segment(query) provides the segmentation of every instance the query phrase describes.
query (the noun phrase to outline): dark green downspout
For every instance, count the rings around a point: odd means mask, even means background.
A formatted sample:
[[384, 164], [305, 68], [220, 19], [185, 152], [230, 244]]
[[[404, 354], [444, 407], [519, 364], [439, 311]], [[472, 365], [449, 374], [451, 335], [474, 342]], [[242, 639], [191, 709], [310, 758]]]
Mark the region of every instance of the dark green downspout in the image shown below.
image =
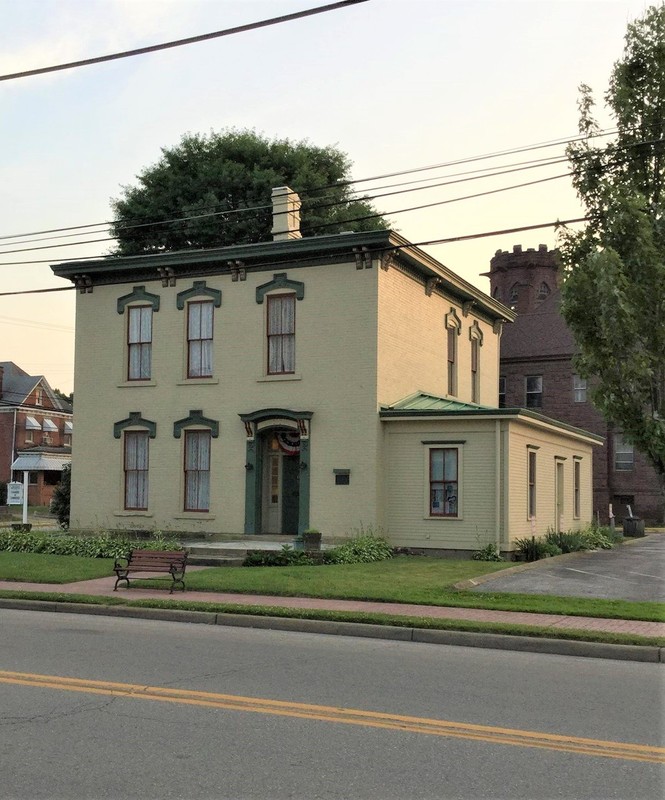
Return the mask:
[[253, 535], [259, 533], [260, 523], [260, 510], [257, 503], [257, 498], [260, 498], [260, 488], [261, 460], [257, 450], [258, 438], [248, 438], [246, 445], [246, 461], [245, 465], [246, 473], [245, 496], [245, 525], [244, 532], [248, 535]]
[[298, 534], [300, 535], [310, 527], [309, 521], [310, 505], [310, 442], [309, 438], [301, 438], [300, 443], [300, 472], [299, 493], [299, 513]]

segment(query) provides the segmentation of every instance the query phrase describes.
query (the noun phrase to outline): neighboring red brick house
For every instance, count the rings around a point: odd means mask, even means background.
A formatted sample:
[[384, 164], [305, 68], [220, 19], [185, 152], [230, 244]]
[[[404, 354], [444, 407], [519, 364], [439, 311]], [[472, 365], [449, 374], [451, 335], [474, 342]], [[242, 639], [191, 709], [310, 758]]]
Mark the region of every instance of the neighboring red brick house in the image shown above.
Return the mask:
[[561, 316], [558, 266], [555, 251], [548, 251], [545, 245], [524, 251], [518, 244], [511, 252], [498, 250], [492, 260], [489, 274], [492, 296], [519, 313], [515, 322], [503, 328], [500, 354], [500, 406], [533, 408], [548, 416], [603, 436], [605, 440], [605, 448], [594, 448], [593, 464], [594, 482], [594, 512], [598, 512], [602, 522], [607, 522], [610, 502], [618, 521], [626, 516], [628, 504], [635, 515], [651, 521], [661, 521], [663, 517], [662, 499], [657, 475], [647, 459], [623, 439], [622, 432], [607, 423], [591, 403], [587, 382], [576, 375], [572, 360], [577, 349], [572, 334]]
[[55, 487], [60, 481], [63, 466], [71, 461], [72, 417], [72, 407], [55, 394], [44, 376], [31, 376], [12, 362], [0, 362], [0, 484], [14, 480], [23, 481], [23, 470], [30, 471], [28, 501], [30, 505], [49, 505]]

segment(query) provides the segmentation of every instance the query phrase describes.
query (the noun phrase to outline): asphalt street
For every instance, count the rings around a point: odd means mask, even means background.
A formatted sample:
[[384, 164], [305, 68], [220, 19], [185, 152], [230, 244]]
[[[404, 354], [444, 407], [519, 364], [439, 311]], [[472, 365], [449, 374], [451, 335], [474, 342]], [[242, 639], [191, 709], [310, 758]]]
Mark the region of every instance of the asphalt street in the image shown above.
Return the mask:
[[103, 800], [125, 796], [140, 798], [228, 798], [396, 800], [490, 798], [660, 798], [663, 787], [663, 720], [664, 672], [661, 665], [238, 628], [0, 609], [0, 762], [3, 766], [2, 796], [8, 800]]
[[480, 592], [508, 592], [616, 599], [636, 601], [665, 601], [665, 534], [652, 534], [611, 550], [575, 554], [571, 558], [539, 561], [534, 569], [505, 575], [500, 574], [472, 590]]

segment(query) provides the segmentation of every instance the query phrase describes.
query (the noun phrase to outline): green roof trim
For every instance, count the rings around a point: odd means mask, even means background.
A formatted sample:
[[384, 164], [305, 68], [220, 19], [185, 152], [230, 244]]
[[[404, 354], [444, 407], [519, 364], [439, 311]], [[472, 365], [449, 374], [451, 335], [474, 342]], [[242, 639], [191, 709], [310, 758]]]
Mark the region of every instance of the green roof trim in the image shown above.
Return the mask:
[[513, 321], [516, 316], [514, 312], [455, 273], [449, 268], [396, 232], [389, 229], [354, 233], [350, 232], [281, 241], [273, 241], [206, 249], [195, 249], [123, 257], [111, 256], [105, 258], [74, 261], [51, 265], [53, 274], [77, 282], [83, 277], [93, 285], [139, 282], [162, 279], [163, 269], [174, 269], [175, 278], [211, 275], [230, 274], [239, 260], [247, 271], [275, 271], [276, 267], [291, 269], [316, 265], [341, 260], [355, 263], [357, 247], [366, 247], [370, 258], [377, 258], [392, 253], [397, 261], [418, 273], [424, 282], [436, 279], [438, 289], [464, 303], [472, 302], [476, 311], [481, 313], [491, 321]]
[[410, 419], [442, 417], [444, 418], [467, 417], [511, 418], [526, 421], [531, 420], [550, 425], [578, 436], [582, 436], [599, 444], [604, 444], [604, 437], [546, 416], [527, 408], [503, 408], [482, 406], [450, 400], [425, 393], [418, 392], [390, 406], [380, 408], [379, 415], [382, 420], [412, 418]]
[[420, 410], [426, 410], [438, 412], [443, 411], [450, 411], [454, 412], [465, 411], [473, 411], [481, 409], [492, 410], [491, 408], [441, 397], [421, 392], [417, 392], [401, 400], [396, 403], [386, 407], [382, 410], [390, 411], [395, 410], [403, 411]]

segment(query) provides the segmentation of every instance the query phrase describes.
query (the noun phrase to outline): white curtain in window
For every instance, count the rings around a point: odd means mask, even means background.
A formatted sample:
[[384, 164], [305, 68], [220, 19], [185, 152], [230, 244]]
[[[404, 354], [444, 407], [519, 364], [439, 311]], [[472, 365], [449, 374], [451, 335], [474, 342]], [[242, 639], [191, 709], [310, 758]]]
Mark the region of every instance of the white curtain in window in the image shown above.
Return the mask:
[[190, 303], [188, 309], [189, 314], [188, 323], [189, 357], [189, 366], [188, 371], [189, 377], [212, 376], [212, 359], [213, 315], [214, 307], [212, 302]]
[[149, 437], [148, 432], [126, 432], [125, 437], [125, 508], [132, 509], [146, 509], [148, 505], [148, 491]]
[[151, 351], [152, 329], [152, 307], [148, 306], [130, 307], [129, 312], [128, 332], [129, 360], [128, 375], [130, 379], [149, 379], [151, 374]]
[[147, 342], [151, 341], [152, 315], [152, 307], [148, 306], [142, 306], [138, 307], [129, 307], [129, 336], [128, 340], [130, 344]]
[[270, 297], [268, 309], [268, 339], [269, 343], [268, 362], [268, 372], [273, 373], [291, 373], [295, 371], [295, 295], [290, 295]]
[[186, 434], [185, 474], [185, 510], [208, 510], [210, 506], [210, 453], [211, 435], [209, 431], [191, 431]]

